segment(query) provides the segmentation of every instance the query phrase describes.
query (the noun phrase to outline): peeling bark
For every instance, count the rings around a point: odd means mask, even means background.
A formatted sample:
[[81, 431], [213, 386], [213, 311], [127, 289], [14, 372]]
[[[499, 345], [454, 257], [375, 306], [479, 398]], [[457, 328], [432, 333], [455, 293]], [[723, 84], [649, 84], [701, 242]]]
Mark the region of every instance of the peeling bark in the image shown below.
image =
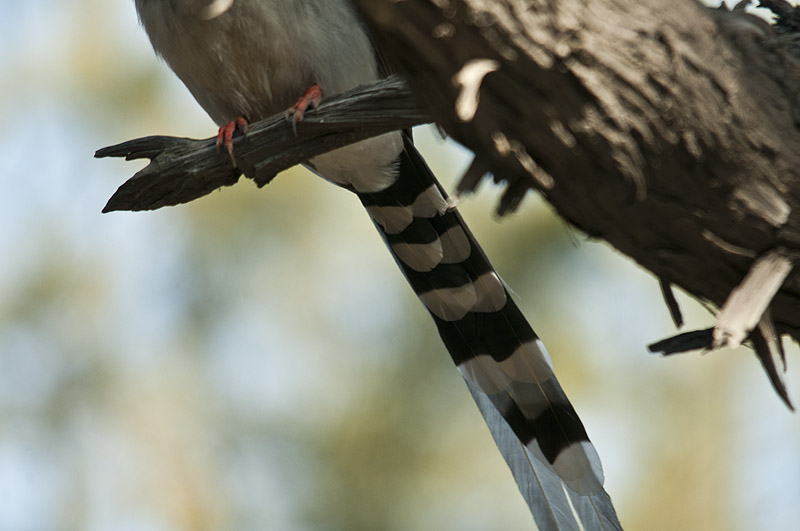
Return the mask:
[[[404, 0], [355, 0], [392, 65], [405, 75], [423, 107], [454, 137], [477, 154], [466, 188], [474, 186], [477, 176], [487, 170], [508, 185], [500, 212], [514, 208], [528, 189], [539, 190], [563, 217], [593, 237], [607, 241], [661, 278], [720, 308], [757, 258], [775, 248], [783, 248], [794, 261], [800, 248], [800, 63], [796, 54], [798, 34], [782, 33], [755, 16], [704, 7], [692, 0], [630, 2], [621, 0]], [[771, 314], [778, 332], [800, 339], [800, 277], [793, 272], [771, 302]], [[480, 100], [473, 117], [460, 118], [456, 102], [467, 92], [460, 77], [478, 61], [494, 66], [478, 80]]]
[[104, 207], [103, 212], [151, 210], [186, 203], [208, 194], [217, 189], [235, 184], [243, 173], [260, 187], [265, 186], [281, 171], [303, 162], [315, 156], [358, 141], [402, 128], [408, 128], [431, 120], [417, 106], [412, 95], [402, 80], [394, 76], [377, 83], [326, 99], [314, 112], [308, 113], [302, 122], [293, 128], [282, 113], [251, 125], [246, 136], [234, 136], [235, 161], [216, 146], [216, 137], [202, 140], [161, 136], [140, 138], [97, 150], [95, 157], [123, 157], [129, 160], [148, 158], [151, 162], [119, 188]]
[[247, 140], [236, 140], [237, 169], [225, 155], [214, 152], [213, 142], [151, 137], [100, 150], [98, 156], [151, 157], [152, 163], [120, 188], [105, 210], [139, 210], [186, 202], [237, 180], [241, 171], [263, 186], [280, 170], [347, 143], [426, 121], [426, 112], [476, 155], [472, 166], [461, 181], [460, 189], [473, 189], [487, 171], [507, 186], [499, 211], [513, 211], [530, 188], [543, 194], [560, 215], [594, 238], [603, 239], [657, 275], [674, 318], [681, 316], [668, 287], [673, 284], [721, 309], [760, 258], [778, 250], [786, 261], [787, 277], [762, 315], [748, 315], [747, 326], [758, 320], [757, 328], [691, 332], [659, 344], [665, 352], [712, 346], [714, 333], [733, 338], [748, 334], [773, 381], [782, 333], [800, 341], [800, 274], [790, 270], [800, 255], [800, 22], [800, 12], [781, 0], [766, 1], [780, 15], [775, 26], [742, 12], [705, 8], [693, 0], [491, 0], [356, 0], [390, 64], [406, 76], [416, 100], [400, 82], [388, 80], [324, 102], [318, 112], [307, 115], [296, 138], [278, 116], [253, 125]]

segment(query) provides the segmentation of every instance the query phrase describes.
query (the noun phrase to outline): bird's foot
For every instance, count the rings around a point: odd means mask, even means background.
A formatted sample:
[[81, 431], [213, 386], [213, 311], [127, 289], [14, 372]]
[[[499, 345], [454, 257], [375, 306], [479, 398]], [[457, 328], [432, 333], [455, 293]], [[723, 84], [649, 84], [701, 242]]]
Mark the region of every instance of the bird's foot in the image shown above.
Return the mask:
[[218, 150], [223, 146], [227, 152], [234, 166], [236, 166], [236, 163], [233, 151], [233, 136], [237, 130], [241, 131], [246, 137], [248, 130], [248, 121], [243, 117], [241, 116], [219, 128], [216, 141], [216, 145]]
[[315, 83], [301, 96], [293, 106], [286, 110], [285, 115], [286, 119], [291, 122], [294, 133], [297, 134], [296, 128], [298, 122], [302, 121], [307, 110], [312, 110], [317, 108], [321, 102], [322, 98], [322, 90], [319, 84]]

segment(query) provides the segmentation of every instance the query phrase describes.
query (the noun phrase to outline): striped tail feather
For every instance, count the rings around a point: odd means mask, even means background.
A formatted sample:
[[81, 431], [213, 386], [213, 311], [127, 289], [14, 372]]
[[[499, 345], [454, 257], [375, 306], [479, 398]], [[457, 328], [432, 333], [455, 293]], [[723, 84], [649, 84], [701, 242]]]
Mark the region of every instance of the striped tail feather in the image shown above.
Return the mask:
[[563, 479], [540, 457], [535, 456], [518, 438], [486, 395], [474, 385], [467, 382], [468, 388], [485, 419], [495, 441], [510, 469], [521, 493], [528, 504], [539, 531], [606, 530], [622, 529], [610, 498], [603, 488], [592, 494], [580, 494], [564, 484]]
[[398, 179], [385, 190], [358, 195], [415, 292], [433, 317], [442, 339], [465, 380], [540, 529], [621, 529], [609, 497], [603, 489], [603, 474], [599, 458], [577, 414], [557, 381], [546, 349], [511, 298], [474, 237], [408, 137], [404, 134], [404, 148], [400, 155]]

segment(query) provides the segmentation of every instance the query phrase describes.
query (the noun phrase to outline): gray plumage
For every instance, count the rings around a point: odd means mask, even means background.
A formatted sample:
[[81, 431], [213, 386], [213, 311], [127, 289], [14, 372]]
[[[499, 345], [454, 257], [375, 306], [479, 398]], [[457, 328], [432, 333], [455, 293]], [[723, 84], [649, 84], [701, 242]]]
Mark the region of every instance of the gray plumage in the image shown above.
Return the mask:
[[[610, 498], [602, 488], [603, 476], [598, 458], [575, 411], [555, 378], [549, 355], [508, 294], [481, 249], [406, 134], [391, 133], [331, 152], [309, 161], [314, 170], [327, 179], [356, 192], [415, 292], [433, 317], [444, 343], [467, 383], [540, 528], [549, 529], [620, 529]], [[138, 13], [156, 51], [169, 65], [220, 127], [241, 116], [252, 122], [286, 110], [314, 83], [319, 84], [328, 96], [378, 79], [379, 69], [369, 37], [351, 5], [345, 0], [134, 0]]]
[[[326, 94], [335, 94], [379, 78], [372, 47], [351, 6], [342, 0], [234, 0], [221, 14], [213, 10], [220, 0], [135, 0], [137, 11], [155, 49], [184, 83], [198, 102], [218, 125], [224, 125], [240, 116], [254, 122], [282, 111], [292, 105], [313, 83], [318, 83]], [[322, 175], [336, 183], [352, 185], [359, 191], [374, 191], [391, 183], [394, 176], [388, 174], [388, 168], [402, 149], [399, 134], [390, 134], [340, 150], [334, 157], [323, 156], [311, 161]], [[373, 168], [387, 169], [376, 175]]]

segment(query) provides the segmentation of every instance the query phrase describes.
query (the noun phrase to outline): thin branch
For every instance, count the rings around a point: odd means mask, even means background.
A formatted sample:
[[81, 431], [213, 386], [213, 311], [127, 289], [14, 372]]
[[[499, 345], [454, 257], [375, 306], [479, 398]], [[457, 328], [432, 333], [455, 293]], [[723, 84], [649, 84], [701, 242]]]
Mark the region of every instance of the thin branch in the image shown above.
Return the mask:
[[161, 136], [140, 138], [98, 150], [95, 157], [123, 157], [127, 160], [150, 158], [150, 164], [124, 183], [109, 200], [102, 212], [151, 210], [188, 202], [203, 196], [221, 187], [235, 184], [241, 174], [253, 179], [259, 187], [266, 185], [281, 171], [318, 155], [373, 136], [427, 122], [429, 118], [417, 107], [416, 102], [402, 80], [393, 77], [325, 100], [316, 111], [307, 113], [295, 132], [282, 114], [252, 124], [246, 137], [239, 135], [234, 139], [235, 168], [226, 152], [217, 150], [215, 138], [199, 140]]

